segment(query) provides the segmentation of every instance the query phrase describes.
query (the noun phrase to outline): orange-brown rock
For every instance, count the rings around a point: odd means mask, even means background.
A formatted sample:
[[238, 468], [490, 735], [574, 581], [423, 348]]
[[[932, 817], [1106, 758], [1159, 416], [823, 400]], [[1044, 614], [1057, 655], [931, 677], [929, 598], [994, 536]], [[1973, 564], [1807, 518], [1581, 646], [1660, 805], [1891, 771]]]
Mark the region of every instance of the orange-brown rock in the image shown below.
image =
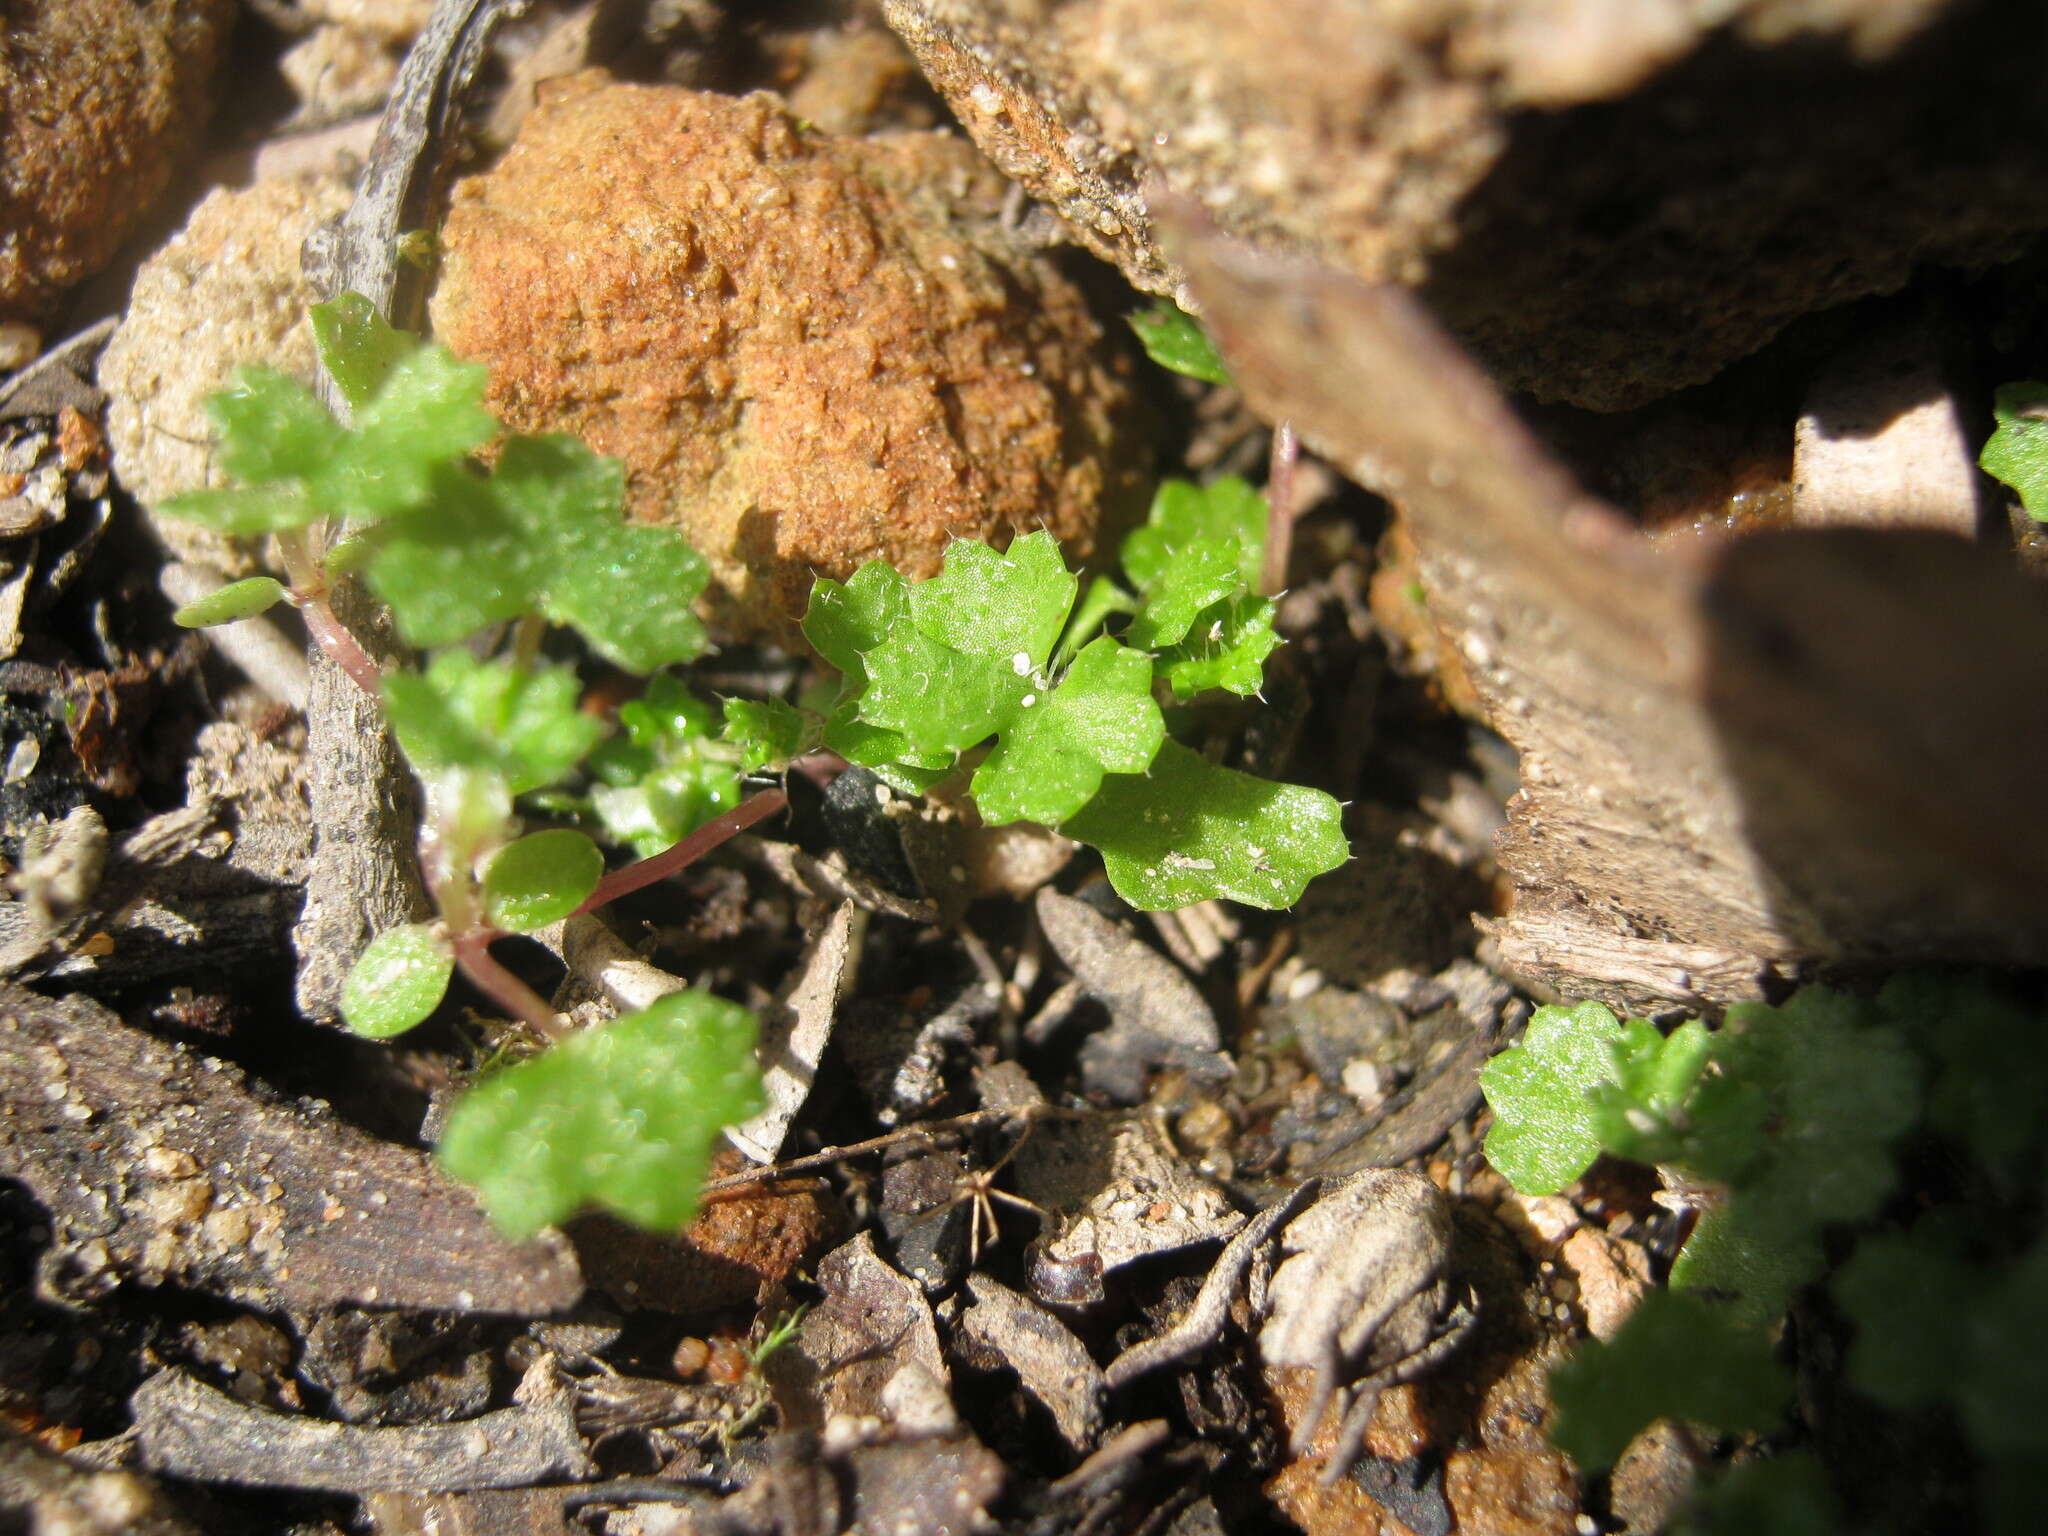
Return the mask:
[[25, 0], [0, 18], [0, 288], [0, 319], [42, 320], [65, 290], [104, 266], [165, 187], [206, 114], [214, 65], [236, 8], [230, 0]]
[[[748, 1302], [787, 1280], [793, 1271], [828, 1245], [843, 1230], [844, 1213], [821, 1181], [792, 1179], [705, 1202], [694, 1222], [680, 1234], [649, 1233], [597, 1212], [570, 1220], [566, 1229], [578, 1252], [586, 1279], [624, 1305], [686, 1315]], [[752, 1166], [731, 1147], [722, 1147], [713, 1157], [708, 1177], [725, 1177]]]
[[815, 574], [843, 578], [866, 559], [885, 558], [915, 577], [933, 574], [950, 537], [993, 540], [1045, 526], [1078, 555], [1090, 551], [1098, 523], [1136, 512], [1145, 489], [1134, 459], [1143, 449], [1122, 367], [1078, 293], [1045, 259], [1005, 239], [998, 212], [1005, 184], [964, 141], [936, 132], [840, 140], [804, 128], [773, 96], [721, 97], [672, 87], [620, 85], [593, 71], [551, 84], [499, 166], [458, 186], [445, 230], [443, 278], [432, 304], [436, 331], [455, 351], [491, 366], [491, 406], [520, 431], [569, 431], [627, 463], [632, 515], [681, 525], [713, 565], [714, 615], [730, 633], [791, 638]]

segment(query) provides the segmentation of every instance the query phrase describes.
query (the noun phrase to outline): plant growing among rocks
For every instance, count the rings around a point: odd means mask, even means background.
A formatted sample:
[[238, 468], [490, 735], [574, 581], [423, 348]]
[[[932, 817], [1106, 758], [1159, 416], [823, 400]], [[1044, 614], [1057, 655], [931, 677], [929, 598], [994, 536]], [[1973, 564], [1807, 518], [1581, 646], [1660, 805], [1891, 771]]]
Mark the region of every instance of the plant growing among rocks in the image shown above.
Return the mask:
[[[1339, 804], [1321, 791], [1266, 781], [1214, 763], [1169, 731], [1178, 703], [1209, 691], [1254, 696], [1274, 647], [1273, 602], [1256, 594], [1266, 504], [1243, 482], [1168, 483], [1122, 550], [1128, 586], [1097, 576], [1084, 591], [1048, 533], [1028, 534], [1004, 550], [956, 540], [938, 577], [913, 585], [880, 560], [814, 588], [804, 633], [843, 679], [828, 709], [729, 699], [722, 731], [667, 668], [699, 656], [707, 640], [690, 607], [707, 580], [704, 564], [678, 533], [624, 521], [622, 469], [567, 436], [503, 438], [486, 470], [473, 457], [500, 429], [482, 403], [485, 369], [389, 328], [360, 296], [346, 295], [313, 311], [322, 357], [355, 418], [344, 427], [297, 381], [253, 368], [210, 404], [235, 488], [182, 494], [163, 509], [231, 534], [273, 536], [286, 577], [241, 580], [180, 611], [183, 624], [227, 623], [288, 600], [351, 678], [379, 695], [425, 793], [420, 855], [439, 916], [377, 935], [344, 986], [343, 1016], [358, 1034], [401, 1034], [434, 1013], [456, 971], [554, 1048], [484, 1079], [453, 1107], [438, 1154], [511, 1233], [530, 1233], [591, 1201], [654, 1228], [687, 1222], [716, 1131], [759, 1106], [751, 1014], [699, 990], [578, 1033], [489, 953], [498, 936], [535, 932], [668, 875], [786, 803], [780, 788], [739, 798], [739, 773], [781, 766], [821, 746], [908, 792], [964, 792], [987, 823], [1042, 822], [1101, 849], [1112, 884], [1135, 906], [1159, 910], [1217, 897], [1278, 909], [1347, 857]], [[606, 744], [571, 668], [541, 658], [545, 626], [564, 626], [606, 662], [655, 680], [622, 714], [628, 736]], [[430, 654], [418, 670], [381, 671], [327, 606], [330, 581], [355, 570], [390, 607], [400, 638]], [[590, 802], [614, 836], [651, 856], [610, 874], [598, 843], [572, 827], [523, 832], [515, 801], [595, 771]]]

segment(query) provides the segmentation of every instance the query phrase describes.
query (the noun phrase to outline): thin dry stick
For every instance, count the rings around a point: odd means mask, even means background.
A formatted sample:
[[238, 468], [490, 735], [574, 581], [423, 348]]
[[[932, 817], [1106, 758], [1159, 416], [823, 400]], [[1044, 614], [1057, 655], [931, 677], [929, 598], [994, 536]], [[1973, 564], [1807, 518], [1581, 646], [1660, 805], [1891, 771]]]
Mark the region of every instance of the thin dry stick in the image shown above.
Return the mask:
[[1290, 556], [1295, 507], [1294, 502], [1295, 482], [1299, 453], [1298, 437], [1291, 420], [1283, 420], [1275, 427], [1271, 446], [1267, 486], [1268, 520], [1261, 574], [1261, 596], [1278, 596], [1285, 588]]
[[840, 1162], [951, 1131], [1004, 1120], [1021, 1121], [1028, 1125], [1047, 1118], [1077, 1118], [1082, 1112], [1043, 1103], [989, 1108], [900, 1128], [860, 1142], [835, 1147], [707, 1182], [700, 1193], [709, 1200]]

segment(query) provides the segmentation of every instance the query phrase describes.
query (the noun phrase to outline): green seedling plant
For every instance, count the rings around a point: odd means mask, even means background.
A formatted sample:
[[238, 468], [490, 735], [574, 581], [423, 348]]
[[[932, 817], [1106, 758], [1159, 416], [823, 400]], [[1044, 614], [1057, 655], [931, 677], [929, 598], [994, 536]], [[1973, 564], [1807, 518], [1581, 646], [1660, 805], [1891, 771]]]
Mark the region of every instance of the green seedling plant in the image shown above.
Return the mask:
[[[1186, 702], [1207, 694], [1256, 696], [1277, 638], [1272, 600], [1257, 593], [1267, 502], [1242, 481], [1169, 482], [1121, 551], [1125, 583], [1098, 576], [1084, 590], [1047, 533], [1017, 538], [1006, 551], [959, 540], [936, 578], [913, 584], [879, 561], [815, 586], [804, 633], [842, 677], [835, 703], [814, 712], [777, 700], [726, 700], [718, 717], [667, 669], [697, 657], [706, 639], [689, 606], [706, 582], [705, 564], [677, 534], [624, 521], [622, 469], [570, 438], [506, 436], [483, 405], [484, 371], [386, 325], [353, 294], [313, 311], [321, 357], [354, 418], [345, 426], [296, 380], [253, 369], [210, 403], [226, 469], [243, 484], [176, 497], [162, 509], [232, 534], [272, 536], [288, 579], [238, 582], [179, 612], [184, 624], [228, 623], [288, 601], [347, 674], [376, 694], [423, 789], [422, 864], [438, 915], [376, 935], [345, 982], [341, 1009], [352, 1030], [377, 1039], [402, 1034], [434, 1014], [457, 971], [553, 1049], [487, 1076], [453, 1107], [437, 1154], [511, 1234], [528, 1234], [590, 1202], [656, 1228], [687, 1221], [717, 1127], [746, 1118], [759, 1104], [751, 1014], [692, 991], [592, 1030], [575, 1032], [489, 952], [498, 937], [541, 930], [675, 871], [786, 802], [780, 789], [741, 798], [742, 777], [826, 749], [908, 791], [964, 792], [986, 823], [1041, 822], [1100, 849], [1112, 884], [1135, 906], [1159, 910], [1217, 897], [1278, 909], [1348, 856], [1338, 802], [1317, 789], [1270, 782], [1220, 765], [1174, 735]], [[571, 668], [541, 659], [545, 625], [562, 625], [605, 661], [652, 679], [608, 740]], [[385, 672], [348, 633], [326, 601], [334, 577], [359, 570], [425, 665]], [[520, 807], [587, 818], [643, 860], [610, 874], [598, 843], [571, 826], [524, 831]]]
[[[705, 992], [685, 991], [592, 1030], [576, 1032], [489, 952], [501, 935], [536, 931], [665, 876], [784, 803], [779, 789], [738, 799], [738, 748], [692, 756], [673, 739], [697, 721], [668, 679], [624, 712], [628, 736], [607, 756], [573, 670], [540, 659], [544, 625], [558, 623], [615, 666], [643, 674], [694, 659], [706, 639], [689, 606], [707, 579], [703, 562], [677, 534], [624, 521], [622, 469], [568, 437], [505, 437], [488, 471], [472, 455], [501, 429], [482, 403], [485, 370], [385, 326], [367, 300], [349, 294], [312, 312], [322, 360], [354, 418], [341, 424], [302, 383], [254, 368], [209, 402], [226, 469], [243, 484], [174, 497], [162, 510], [232, 534], [272, 536], [288, 579], [238, 582], [179, 612], [183, 624], [227, 623], [289, 600], [347, 675], [382, 697], [391, 727], [423, 787], [422, 865], [438, 915], [376, 935], [343, 984], [342, 1015], [354, 1031], [378, 1039], [406, 1032], [436, 1011], [457, 969], [507, 1014], [554, 1043], [552, 1050], [487, 1075], [452, 1107], [437, 1156], [478, 1190], [497, 1225], [523, 1236], [592, 1203], [649, 1227], [674, 1229], [689, 1220], [717, 1129], [755, 1113], [760, 1101], [753, 1015]], [[619, 812], [621, 838], [655, 856], [608, 875], [603, 851], [584, 832], [562, 827], [523, 833], [514, 802], [596, 767], [599, 789], [639, 799]], [[430, 653], [424, 667], [384, 672], [333, 614], [326, 597], [336, 575], [357, 569], [389, 607], [401, 639]], [[510, 625], [510, 644], [479, 655], [476, 636]]]
[[[1210, 384], [1231, 386], [1235, 382], [1230, 369], [1201, 323], [1169, 301], [1161, 300], [1127, 318], [1149, 359], [1170, 371]], [[1267, 490], [1263, 503], [1267, 510], [1263, 558], [1253, 580], [1255, 590], [1265, 596], [1277, 595], [1285, 585], [1294, 514], [1294, 482], [1299, 452], [1298, 435], [1290, 420], [1275, 423], [1269, 459]]]
[[1208, 383], [1226, 385], [1232, 383], [1231, 372], [1198, 320], [1168, 300], [1161, 300], [1129, 316], [1128, 322], [1150, 360], [1173, 372]]
[[1003, 553], [975, 541], [955, 541], [938, 576], [913, 585], [882, 561], [864, 565], [845, 582], [817, 581], [803, 629], [813, 648], [843, 676], [838, 696], [824, 712], [766, 711], [756, 720], [729, 722], [729, 733], [765, 762], [813, 740], [909, 794], [960, 782], [986, 825], [1027, 821], [1053, 827], [1101, 851], [1111, 884], [1132, 906], [1157, 911], [1219, 897], [1270, 909], [1293, 905], [1309, 880], [1348, 858], [1339, 803], [1322, 791], [1264, 780], [1214, 763], [1168, 731], [1170, 706], [1211, 691], [1256, 695], [1266, 659], [1277, 645], [1271, 601], [1254, 595], [1265, 503], [1240, 481], [1222, 481], [1206, 489], [1175, 481], [1162, 486], [1147, 524], [1127, 537], [1121, 554], [1129, 587], [1099, 576], [1084, 590], [1048, 533], [1020, 537]]
[[[1590, 1472], [1611, 1467], [1630, 1440], [1656, 1418], [1673, 1417], [1723, 1432], [1782, 1433], [1793, 1403], [1793, 1375], [1781, 1362], [1783, 1321], [1801, 1297], [1823, 1291], [1856, 1326], [1846, 1374], [1853, 1389], [1894, 1410], [1951, 1415], [1979, 1457], [1983, 1529], [2030, 1530], [2021, 1512], [2048, 1440], [2037, 1329], [2048, 1324], [2048, 1246], [2038, 1239], [2038, 1196], [2048, 1157], [2039, 1117], [2048, 1071], [2024, 1046], [2040, 1022], [1978, 981], [1908, 975], [1870, 999], [1809, 987], [1777, 1007], [1738, 1005], [1719, 1030], [1689, 1021], [1667, 1034], [1643, 1019], [1621, 1020], [1597, 1003], [1537, 1009], [1520, 1042], [1487, 1065], [1481, 1083], [1495, 1116], [1486, 1156], [1524, 1194], [1557, 1193], [1604, 1154], [1658, 1166], [1703, 1209], [1662, 1290], [1651, 1292], [1609, 1341], [1588, 1343], [1553, 1373], [1552, 1438]], [[1817, 1460], [1802, 1451], [1734, 1470], [1707, 1486], [1693, 1528], [1824, 1532], [1839, 1529], [1838, 1500]], [[1960, 1197], [1898, 1215], [1901, 1149], [1955, 1170]], [[1758, 1506], [1780, 1512], [1764, 1526], [1739, 1524], [1737, 1513]]]

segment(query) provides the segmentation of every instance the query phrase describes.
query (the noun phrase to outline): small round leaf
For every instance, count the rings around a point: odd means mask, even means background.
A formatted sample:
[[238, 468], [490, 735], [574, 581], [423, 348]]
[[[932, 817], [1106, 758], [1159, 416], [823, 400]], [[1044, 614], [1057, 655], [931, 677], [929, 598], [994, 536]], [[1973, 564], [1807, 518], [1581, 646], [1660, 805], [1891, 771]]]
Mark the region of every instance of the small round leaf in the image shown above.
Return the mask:
[[226, 585], [178, 609], [172, 617], [175, 624], [188, 628], [212, 627], [255, 617], [286, 597], [286, 587], [271, 577], [253, 577]]
[[429, 924], [410, 924], [383, 932], [367, 946], [344, 982], [341, 1001], [343, 1017], [353, 1032], [371, 1038], [389, 1038], [411, 1029], [431, 1015], [444, 996], [454, 965], [453, 950], [444, 936]]
[[510, 932], [530, 932], [567, 917], [589, 896], [604, 872], [603, 855], [589, 837], [569, 829], [556, 829], [529, 834], [502, 849], [487, 866], [482, 882], [486, 911], [493, 925]]

